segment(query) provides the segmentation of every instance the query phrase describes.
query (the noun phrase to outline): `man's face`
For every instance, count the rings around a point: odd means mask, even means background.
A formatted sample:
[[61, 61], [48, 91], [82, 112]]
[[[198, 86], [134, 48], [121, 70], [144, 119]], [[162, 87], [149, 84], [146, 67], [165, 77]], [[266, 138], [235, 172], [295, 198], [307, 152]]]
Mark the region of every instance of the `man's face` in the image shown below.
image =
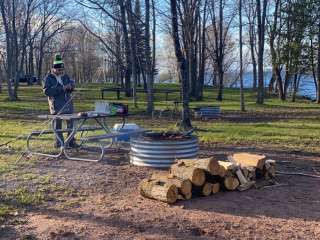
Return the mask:
[[65, 69], [61, 68], [56, 69], [58, 68], [53, 68], [53, 70], [54, 74], [58, 76], [63, 75], [64, 71], [64, 70]]

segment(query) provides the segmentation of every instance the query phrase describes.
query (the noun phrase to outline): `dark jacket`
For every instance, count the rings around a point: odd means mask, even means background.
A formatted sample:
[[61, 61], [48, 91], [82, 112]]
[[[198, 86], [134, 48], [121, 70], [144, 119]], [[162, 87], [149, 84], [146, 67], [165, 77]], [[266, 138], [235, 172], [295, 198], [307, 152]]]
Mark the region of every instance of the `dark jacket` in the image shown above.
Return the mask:
[[62, 79], [63, 85], [71, 84], [73, 89], [71, 90], [64, 91], [63, 87], [52, 73], [47, 73], [49, 74], [45, 77], [43, 89], [45, 95], [48, 96], [49, 108], [51, 114], [73, 113], [74, 109], [73, 104], [73, 102], [71, 98], [71, 93], [75, 87], [75, 83], [66, 74], [61, 77]]

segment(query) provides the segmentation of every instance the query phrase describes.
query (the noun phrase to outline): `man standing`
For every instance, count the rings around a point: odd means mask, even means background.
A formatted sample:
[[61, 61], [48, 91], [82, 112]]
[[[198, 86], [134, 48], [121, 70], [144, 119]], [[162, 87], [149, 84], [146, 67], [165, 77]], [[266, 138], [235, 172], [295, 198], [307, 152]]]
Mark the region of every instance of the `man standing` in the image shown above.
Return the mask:
[[[43, 90], [45, 95], [48, 96], [49, 109], [51, 114], [70, 114], [74, 111], [72, 98], [71, 95], [75, 87], [75, 83], [70, 79], [68, 75], [64, 73], [64, 63], [61, 55], [56, 55], [53, 64], [51, 71], [46, 75]], [[64, 140], [62, 132], [59, 132], [55, 140], [55, 147], [60, 148], [64, 144]], [[60, 130], [62, 127], [62, 120], [53, 120], [53, 126], [55, 130]], [[69, 143], [69, 147], [78, 147], [74, 138]], [[67, 128], [72, 130], [73, 124], [72, 120], [67, 121]], [[69, 131], [68, 135], [71, 133]]]

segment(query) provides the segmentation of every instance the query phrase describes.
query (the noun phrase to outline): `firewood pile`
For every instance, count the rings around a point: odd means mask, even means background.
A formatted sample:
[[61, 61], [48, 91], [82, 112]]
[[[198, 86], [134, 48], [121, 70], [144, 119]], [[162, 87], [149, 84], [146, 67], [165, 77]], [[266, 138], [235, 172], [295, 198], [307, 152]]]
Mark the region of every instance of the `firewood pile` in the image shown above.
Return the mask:
[[221, 191], [232, 191], [236, 190], [243, 191], [255, 186], [257, 181], [269, 180], [275, 178], [275, 161], [266, 158], [266, 156], [247, 153], [236, 153], [227, 157], [229, 161], [217, 161], [214, 157], [198, 159], [181, 159], [176, 161], [171, 167], [168, 173], [161, 173], [153, 174], [151, 178], [142, 180], [139, 186], [139, 190], [141, 195], [148, 198], [154, 199], [168, 203], [174, 203], [178, 200], [187, 200], [199, 196], [208, 196], [212, 194], [216, 194]]

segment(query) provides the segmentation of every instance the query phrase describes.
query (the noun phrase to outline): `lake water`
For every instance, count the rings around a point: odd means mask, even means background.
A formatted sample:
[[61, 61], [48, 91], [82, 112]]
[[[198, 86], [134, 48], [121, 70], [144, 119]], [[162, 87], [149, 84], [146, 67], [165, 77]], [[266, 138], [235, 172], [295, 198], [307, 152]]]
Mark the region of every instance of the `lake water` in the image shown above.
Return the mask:
[[[316, 90], [313, 78], [311, 75], [303, 75], [300, 80], [300, 83], [298, 93], [299, 96], [303, 96], [311, 99], [314, 100], [316, 99]], [[253, 82], [253, 74], [250, 72], [248, 72], [244, 74], [244, 87], [247, 88], [252, 88]], [[270, 71], [266, 71], [264, 75], [265, 85], [266, 87], [269, 84], [272, 74]], [[207, 73], [205, 77], [205, 85], [212, 86], [212, 74], [208, 73]], [[234, 83], [225, 84], [226, 87], [233, 88], [239, 88], [239, 80], [236, 82], [232, 81], [228, 81]], [[236, 79], [235, 74], [225, 74], [227, 80], [228, 79]], [[167, 80], [163, 81], [160, 82], [164, 83], [173, 83], [176, 81], [174, 80]], [[158, 78], [157, 80], [156, 78], [155, 83], [159, 82]], [[289, 90], [290, 92], [290, 87]]]
[[[299, 96], [303, 96], [312, 99], [316, 99], [316, 90], [313, 78], [311, 75], [304, 75], [302, 76], [301, 76], [299, 88], [298, 93]], [[251, 72], [249, 72], [244, 74], [244, 87], [247, 88], [251, 88], [253, 83], [253, 76]], [[269, 83], [271, 78], [272, 74], [271, 72], [265, 72], [264, 76], [265, 82], [265, 86], [268, 86]], [[237, 81], [236, 84], [229, 85], [228, 87], [239, 87], [239, 81]]]

